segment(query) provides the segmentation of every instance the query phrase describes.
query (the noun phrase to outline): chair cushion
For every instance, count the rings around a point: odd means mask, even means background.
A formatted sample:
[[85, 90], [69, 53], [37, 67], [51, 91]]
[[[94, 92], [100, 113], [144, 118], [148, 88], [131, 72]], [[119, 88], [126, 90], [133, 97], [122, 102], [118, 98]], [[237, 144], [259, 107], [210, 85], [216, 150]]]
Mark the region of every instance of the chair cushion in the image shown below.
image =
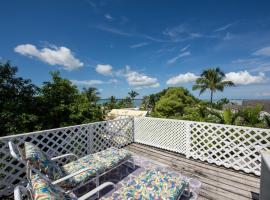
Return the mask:
[[129, 159], [131, 157], [131, 153], [129, 151], [122, 149], [110, 148], [106, 149], [106, 150], [82, 157], [76, 161], [71, 162], [67, 164], [62, 167], [64, 172], [66, 176], [84, 168], [90, 169], [86, 171], [67, 180], [69, 181], [64, 183], [63, 184], [62, 186], [68, 187], [69, 186], [73, 187], [92, 178], [98, 173], [100, 174], [116, 166], [125, 160]]
[[36, 146], [34, 144], [27, 142], [25, 142], [25, 154], [26, 160], [30, 162], [30, 166], [31, 165], [35, 168], [39, 169], [43, 173], [47, 175], [52, 180], [56, 180], [62, 177], [63, 175], [62, 169], [61, 168], [57, 163], [53, 161]]
[[101, 199], [111, 200], [134, 199], [147, 199], [151, 200], [158, 199], [174, 200], [178, 198], [182, 193], [187, 185], [186, 182], [179, 177], [174, 175], [169, 172], [163, 171], [156, 169], [150, 170], [150, 169], [141, 173], [134, 179], [130, 181], [119, 189], [108, 196]]
[[54, 185], [53, 185], [38, 175], [34, 175], [31, 179], [31, 184], [33, 193], [33, 199], [36, 200], [55, 200], [59, 199], [64, 200], [73, 200], [77, 199], [75, 195], [71, 193], [69, 194], [67, 194], [62, 190]]

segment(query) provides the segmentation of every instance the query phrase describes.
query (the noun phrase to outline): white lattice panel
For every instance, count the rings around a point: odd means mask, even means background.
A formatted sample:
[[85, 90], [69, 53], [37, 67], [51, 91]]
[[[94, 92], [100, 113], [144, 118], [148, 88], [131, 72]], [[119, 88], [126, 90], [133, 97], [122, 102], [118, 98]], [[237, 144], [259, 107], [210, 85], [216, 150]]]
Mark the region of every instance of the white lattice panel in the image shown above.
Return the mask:
[[105, 149], [113, 146], [119, 148], [125, 146], [133, 141], [133, 118], [123, 118], [125, 119], [114, 120], [110, 121], [100, 122], [92, 124], [91, 128], [92, 144], [92, 153], [94, 153]]
[[[14, 159], [10, 155], [8, 145], [10, 139], [21, 146], [26, 141], [33, 143], [43, 150], [44, 152], [52, 157], [71, 152], [81, 157], [88, 154], [105, 149], [112, 146], [119, 147], [125, 146], [133, 141], [133, 121], [132, 117], [127, 119], [124, 119], [94, 123], [62, 128], [17, 135], [0, 138], [0, 197], [4, 197], [13, 193], [14, 186], [26, 183], [25, 174], [25, 166]], [[102, 139], [99, 135], [102, 133], [110, 133], [111, 135], [120, 133], [128, 139], [122, 141], [121, 138], [115, 141], [112, 136], [111, 141], [107, 139]], [[62, 162], [67, 162], [67, 160], [63, 160]]]
[[222, 165], [229, 168], [233, 168], [237, 170], [242, 170], [248, 173], [253, 173], [260, 176], [261, 155], [261, 151], [270, 151], [270, 129], [264, 129], [243, 127], [208, 123], [192, 122], [190, 125], [191, 136], [190, 141], [190, 151], [188, 154], [188, 156], [205, 161], [219, 165]]
[[177, 120], [173, 120], [154, 118], [146, 117], [144, 118], [134, 118], [134, 125], [135, 129], [134, 138], [135, 142], [153, 146], [164, 149], [177, 152], [179, 153], [186, 154], [188, 147], [188, 124], [183, 121]]

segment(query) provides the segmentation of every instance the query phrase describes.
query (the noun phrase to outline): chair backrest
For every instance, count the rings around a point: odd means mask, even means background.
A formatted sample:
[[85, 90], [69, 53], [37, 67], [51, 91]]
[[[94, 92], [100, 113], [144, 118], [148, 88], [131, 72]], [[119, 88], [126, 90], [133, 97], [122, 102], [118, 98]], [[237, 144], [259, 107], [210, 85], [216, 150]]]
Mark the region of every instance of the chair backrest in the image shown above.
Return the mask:
[[16, 145], [11, 141], [9, 141], [9, 145], [10, 153], [15, 159], [21, 162], [26, 165], [26, 169], [27, 177], [28, 181], [31, 177], [31, 171], [32, 171], [38, 174], [44, 178], [47, 177], [52, 180], [56, 180], [64, 176], [62, 169], [56, 162], [52, 160], [43, 152], [38, 147], [31, 143], [27, 142], [26, 141], [24, 145], [25, 147], [24, 152], [23, 154], [21, 148], [17, 145]]
[[33, 176], [32, 177], [28, 184], [27, 188], [20, 186], [15, 187], [14, 192], [14, 199], [16, 200], [20, 200], [25, 199], [22, 197], [26, 197], [29, 199], [35, 200], [44, 199], [74, 200], [78, 199], [74, 194], [68, 191], [63, 190], [62, 188], [56, 185], [53, 185], [48, 179], [44, 179], [44, 178], [37, 174]]
[[8, 142], [8, 143], [10, 151], [10, 153], [12, 156], [14, 158], [19, 161], [24, 163], [25, 165], [26, 163], [26, 159], [25, 161], [24, 156], [19, 146], [15, 144], [11, 141]]

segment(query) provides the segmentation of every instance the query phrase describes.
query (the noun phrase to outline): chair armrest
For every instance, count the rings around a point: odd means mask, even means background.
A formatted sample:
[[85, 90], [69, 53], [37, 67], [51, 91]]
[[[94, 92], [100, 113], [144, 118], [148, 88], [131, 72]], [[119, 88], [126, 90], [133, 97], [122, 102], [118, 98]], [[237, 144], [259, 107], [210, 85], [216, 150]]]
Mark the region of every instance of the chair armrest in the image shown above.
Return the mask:
[[90, 170], [92, 170], [88, 168], [84, 168], [71, 174], [61, 178], [51, 183], [54, 185], [64, 181], [73, 177], [77, 175], [86, 171]]
[[106, 182], [102, 184], [97, 187], [84, 195], [78, 198], [78, 200], [83, 200], [87, 199], [100, 191], [107, 187], [112, 186], [114, 188], [115, 188], [115, 184], [111, 182]]
[[27, 196], [27, 189], [25, 187], [18, 185], [20, 186], [16, 186], [14, 189], [14, 200], [23, 200], [22, 194], [26, 194]]
[[72, 153], [69, 153], [62, 155], [51, 158], [51, 160], [55, 160], [60, 159], [66, 157], [73, 156], [77, 158], [78, 160], [78, 156]]

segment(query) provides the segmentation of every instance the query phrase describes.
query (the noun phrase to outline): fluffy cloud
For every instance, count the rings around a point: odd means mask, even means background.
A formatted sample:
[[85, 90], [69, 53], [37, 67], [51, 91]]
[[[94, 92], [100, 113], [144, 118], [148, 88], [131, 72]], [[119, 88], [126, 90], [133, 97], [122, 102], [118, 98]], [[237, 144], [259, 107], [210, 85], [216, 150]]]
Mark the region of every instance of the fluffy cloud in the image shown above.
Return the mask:
[[167, 80], [166, 84], [171, 85], [176, 85], [178, 84], [192, 82], [194, 81], [199, 77], [194, 74], [189, 72], [184, 74], [179, 74], [178, 76], [172, 77], [171, 78]]
[[15, 47], [14, 51], [22, 55], [23, 55], [36, 58], [48, 64], [53, 65], [58, 65], [63, 66], [64, 69], [70, 71], [77, 69], [83, 66], [84, 65], [80, 60], [75, 58], [71, 50], [65, 47], [57, 47], [49, 48], [37, 49], [35, 45], [27, 44], [22, 44], [24, 45], [19, 45]]
[[[257, 75], [252, 75], [247, 71], [241, 71], [237, 72], [230, 72], [226, 74], [226, 76], [225, 80], [228, 80], [233, 82], [237, 85], [247, 85], [252, 84], [263, 83], [267, 81], [267, 78], [264, 73], [261, 72]], [[188, 72], [189, 73], [182, 74], [172, 77], [171, 78], [167, 80], [166, 84], [171, 85], [175, 85], [183, 83], [194, 82], [199, 76], [196, 75], [192, 73]]]
[[107, 64], [108, 65], [98, 64], [96, 67], [96, 72], [106, 76], [108, 75], [112, 75], [112, 66]]
[[117, 74], [119, 74], [125, 77], [129, 85], [137, 88], [138, 89], [152, 87], [159, 87], [160, 85], [158, 82], [157, 78], [150, 77], [144, 74], [131, 70], [132, 69], [128, 66], [126, 66], [125, 70], [122, 71]]
[[174, 63], [179, 59], [183, 57], [191, 55], [190, 51], [186, 51], [186, 52], [181, 53], [178, 55], [167, 61], [168, 64], [173, 64]]
[[254, 52], [253, 55], [260, 56], [270, 56], [270, 46], [266, 47], [265, 47]]
[[262, 83], [266, 81], [267, 79], [264, 73], [261, 72], [257, 75], [252, 75], [247, 71], [241, 71], [237, 72], [230, 72], [226, 74], [226, 80], [229, 80], [235, 83], [235, 84], [242, 85], [247, 85], [251, 84]]

